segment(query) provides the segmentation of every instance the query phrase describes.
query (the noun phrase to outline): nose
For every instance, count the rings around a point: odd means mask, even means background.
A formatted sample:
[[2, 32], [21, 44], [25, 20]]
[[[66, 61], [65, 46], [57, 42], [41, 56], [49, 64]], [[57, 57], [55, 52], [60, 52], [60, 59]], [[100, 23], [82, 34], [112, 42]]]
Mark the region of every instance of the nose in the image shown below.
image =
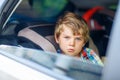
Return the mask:
[[75, 40], [73, 39], [71, 39], [69, 44], [70, 46], [74, 46], [75, 44]]

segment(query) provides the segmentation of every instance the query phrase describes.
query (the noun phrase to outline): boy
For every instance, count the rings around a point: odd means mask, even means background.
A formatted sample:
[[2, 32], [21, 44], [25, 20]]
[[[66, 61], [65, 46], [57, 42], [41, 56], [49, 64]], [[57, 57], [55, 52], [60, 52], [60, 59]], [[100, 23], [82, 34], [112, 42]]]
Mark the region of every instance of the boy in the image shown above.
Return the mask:
[[96, 64], [103, 65], [103, 64], [100, 59], [93, 50], [85, 47], [84, 46], [88, 40], [89, 38], [89, 31], [88, 27], [86, 23], [82, 18], [75, 14], [70, 12], [65, 13], [62, 17], [61, 16], [57, 22], [55, 29], [54, 35], [55, 37], [55, 39], [58, 44], [60, 48], [59, 53], [62, 53], [63, 54], [72, 56], [81, 58], [81, 59], [90, 61], [91, 62]]

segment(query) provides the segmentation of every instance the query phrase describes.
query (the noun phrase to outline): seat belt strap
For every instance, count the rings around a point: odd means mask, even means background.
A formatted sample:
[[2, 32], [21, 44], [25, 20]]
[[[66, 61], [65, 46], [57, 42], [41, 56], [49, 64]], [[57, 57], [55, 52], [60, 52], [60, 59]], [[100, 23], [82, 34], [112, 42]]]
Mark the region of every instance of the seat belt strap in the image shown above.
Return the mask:
[[40, 35], [36, 32], [28, 28], [26, 28], [22, 30], [18, 33], [18, 36], [21, 36], [26, 38], [30, 40], [39, 46], [45, 51], [49, 51], [57, 53], [55, 52], [57, 52], [55, 48], [52, 44], [53, 43], [51, 43], [46, 39], [42, 36]]

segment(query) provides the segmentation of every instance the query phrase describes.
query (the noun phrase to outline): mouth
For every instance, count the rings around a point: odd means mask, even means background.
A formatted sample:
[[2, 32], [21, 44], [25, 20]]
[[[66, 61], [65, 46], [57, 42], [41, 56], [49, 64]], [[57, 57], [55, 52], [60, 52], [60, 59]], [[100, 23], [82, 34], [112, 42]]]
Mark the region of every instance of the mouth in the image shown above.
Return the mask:
[[68, 49], [68, 52], [74, 52], [74, 49]]

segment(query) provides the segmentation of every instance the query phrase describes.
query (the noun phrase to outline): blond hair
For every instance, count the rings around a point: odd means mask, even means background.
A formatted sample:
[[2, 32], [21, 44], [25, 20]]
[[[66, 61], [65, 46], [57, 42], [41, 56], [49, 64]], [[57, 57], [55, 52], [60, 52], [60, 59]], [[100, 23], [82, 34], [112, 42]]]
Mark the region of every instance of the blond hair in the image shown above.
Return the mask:
[[70, 30], [72, 30], [74, 35], [79, 34], [83, 36], [85, 43], [88, 41], [89, 37], [89, 30], [87, 24], [82, 17], [81, 17], [74, 13], [70, 12], [66, 12], [64, 15], [59, 18], [56, 24], [55, 30], [54, 34], [56, 38], [57, 37], [58, 38], [63, 30], [63, 25], [65, 25], [70, 28], [72, 29]]

